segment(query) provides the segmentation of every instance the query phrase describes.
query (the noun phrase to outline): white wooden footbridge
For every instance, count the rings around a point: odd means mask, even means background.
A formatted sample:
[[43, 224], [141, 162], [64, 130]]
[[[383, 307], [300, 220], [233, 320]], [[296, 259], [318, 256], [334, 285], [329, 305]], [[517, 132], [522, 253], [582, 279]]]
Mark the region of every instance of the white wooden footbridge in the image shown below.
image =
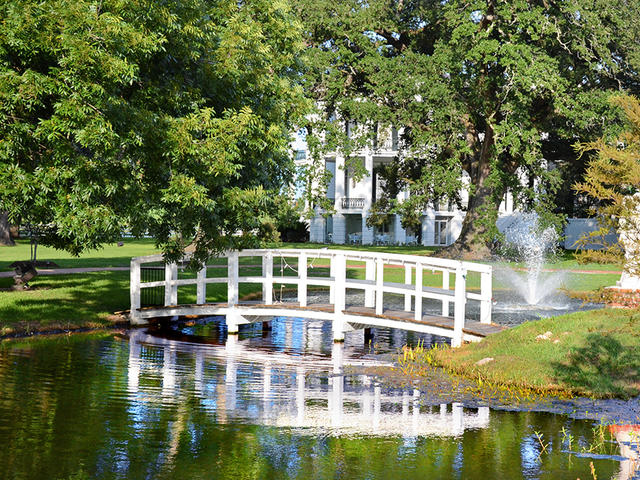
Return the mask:
[[[449, 337], [455, 347], [466, 341], [477, 341], [503, 328], [491, 323], [492, 292], [492, 267], [488, 265], [429, 257], [372, 252], [320, 249], [294, 249], [230, 251], [211, 260], [211, 264], [198, 271], [194, 278], [180, 278], [177, 263], [154, 267], [161, 277], [145, 282], [140, 273], [151, 265], [162, 265], [162, 255], [132, 258], [130, 271], [131, 323], [140, 325], [161, 317], [225, 315], [228, 333], [237, 333], [239, 325], [273, 316], [298, 317], [331, 321], [334, 341], [342, 341], [346, 331], [372, 326], [394, 328]], [[226, 302], [209, 302], [207, 298], [207, 284], [226, 283], [227, 297]], [[244, 301], [239, 298], [240, 285], [261, 284], [262, 295], [260, 300]], [[165, 289], [159, 305], [143, 306], [142, 302], [146, 289]], [[329, 288], [329, 303], [311, 303], [310, 289], [319, 287]], [[466, 319], [466, 306], [468, 301], [480, 302], [480, 321]], [[390, 309], [385, 304], [385, 295], [392, 294], [404, 296], [404, 308]], [[440, 302], [442, 315], [424, 315], [423, 300]], [[347, 291], [364, 291], [364, 301], [359, 305], [347, 304]], [[195, 304], [192, 291], [190, 302], [179, 302], [179, 288], [195, 286]], [[295, 300], [287, 301], [280, 293], [284, 287], [294, 287], [297, 292]], [[441, 275], [437, 287], [423, 285], [427, 275]], [[475, 276], [479, 292], [468, 288], [469, 275]], [[364, 270], [364, 279], [351, 278], [358, 269]]]

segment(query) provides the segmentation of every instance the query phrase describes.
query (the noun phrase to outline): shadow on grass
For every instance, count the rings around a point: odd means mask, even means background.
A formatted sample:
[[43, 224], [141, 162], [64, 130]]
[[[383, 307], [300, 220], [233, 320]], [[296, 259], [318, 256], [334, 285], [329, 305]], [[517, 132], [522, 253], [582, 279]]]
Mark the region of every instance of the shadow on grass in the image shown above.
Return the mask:
[[567, 358], [567, 363], [554, 363], [553, 367], [557, 378], [567, 384], [582, 390], [605, 396], [612, 395], [626, 397], [637, 395], [640, 391], [640, 352], [625, 346], [613, 337], [605, 334], [591, 334], [586, 337], [586, 344], [582, 347], [572, 349]]
[[0, 330], [26, 331], [104, 325], [110, 324], [108, 317], [115, 312], [129, 307], [129, 276], [127, 272], [98, 272], [89, 274], [48, 277], [41, 277], [33, 282], [34, 290], [15, 292], [0, 292]]

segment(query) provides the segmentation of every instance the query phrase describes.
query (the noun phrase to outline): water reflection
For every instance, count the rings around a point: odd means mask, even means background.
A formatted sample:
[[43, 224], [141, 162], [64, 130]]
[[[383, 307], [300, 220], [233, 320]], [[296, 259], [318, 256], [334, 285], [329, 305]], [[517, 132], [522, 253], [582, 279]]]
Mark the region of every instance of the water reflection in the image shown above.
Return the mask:
[[[351, 364], [371, 361], [353, 345], [335, 345], [316, 341], [325, 335], [307, 334], [317, 326], [295, 321], [290, 325], [274, 325], [275, 332], [298, 346], [284, 345], [268, 348], [254, 337], [210, 337], [175, 340], [137, 330], [125, 335], [83, 335], [1, 344], [0, 355], [0, 478], [68, 480], [72, 478], [122, 479], [175, 478], [287, 478], [291, 479], [488, 478], [591, 478], [590, 462], [594, 462], [598, 478], [637, 478], [639, 472], [631, 460], [617, 456], [585, 458], [569, 455], [563, 442], [563, 430], [577, 439], [591, 439], [593, 423], [545, 413], [490, 411], [486, 407], [471, 409], [457, 403], [431, 406], [432, 393], [411, 388], [391, 390], [377, 383], [375, 377], [352, 374]], [[533, 432], [541, 432], [549, 448], [543, 454]], [[309, 350], [312, 339], [317, 350]]]
[[[374, 378], [366, 375], [344, 375], [345, 347], [341, 342], [333, 344], [331, 356], [322, 360], [307, 361], [281, 353], [268, 353], [242, 345], [235, 336], [229, 336], [225, 346], [214, 347], [175, 342], [137, 330], [130, 333], [128, 383], [130, 394], [152, 397], [158, 393], [151, 382], [142, 382], [147, 388], [141, 385], [140, 376], [161, 372], [162, 380], [161, 396], [178, 401], [182, 393], [192, 390], [206, 398], [210, 392], [216, 392], [218, 401], [208, 404], [211, 413], [216, 413], [219, 422], [242, 421], [254, 424], [302, 429], [304, 434], [317, 434], [319, 429], [331, 429], [332, 434], [420, 436], [432, 435], [459, 436], [467, 429], [486, 428], [489, 424], [489, 407], [483, 407], [473, 410], [465, 409], [458, 403], [429, 406], [420, 405], [420, 390], [384, 391]], [[144, 350], [162, 349], [162, 355], [142, 355]], [[190, 374], [184, 355], [192, 357], [193, 370]], [[177, 353], [183, 356], [181, 366], [176, 365]], [[224, 370], [217, 368], [223, 362]]]

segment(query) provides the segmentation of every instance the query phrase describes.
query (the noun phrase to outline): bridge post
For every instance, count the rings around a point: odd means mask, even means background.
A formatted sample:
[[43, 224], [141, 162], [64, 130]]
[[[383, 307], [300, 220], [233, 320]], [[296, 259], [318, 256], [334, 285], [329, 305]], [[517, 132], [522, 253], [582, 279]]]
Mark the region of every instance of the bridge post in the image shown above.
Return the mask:
[[301, 307], [307, 307], [307, 254], [303, 252], [298, 255], [298, 278], [299, 276], [298, 285], [298, 301]]
[[455, 286], [454, 327], [454, 331], [452, 339], [452, 347], [458, 347], [462, 345], [463, 331], [466, 312], [465, 313], [466, 295], [466, 272], [461, 263], [456, 267]]
[[207, 272], [206, 262], [201, 269], [197, 273], [197, 304], [206, 304], [206, 281], [205, 283]]
[[[443, 277], [442, 288], [449, 291], [450, 285], [450, 272], [447, 270], [443, 270]], [[449, 307], [450, 303], [448, 299], [442, 299], [442, 316], [448, 317], [450, 313]]]
[[273, 304], [273, 256], [272, 252], [268, 251], [262, 258], [262, 275], [264, 278], [262, 288], [263, 302], [267, 305]]
[[[405, 265], [405, 285], [412, 285], [412, 265]], [[404, 311], [411, 311], [411, 294], [407, 292], [404, 296]]]
[[177, 263], [171, 263], [169, 264], [165, 264], [165, 297], [164, 302], [165, 306], [173, 305], [177, 305], [177, 286], [173, 282], [178, 278]]
[[[375, 281], [375, 263], [373, 259], [367, 259], [365, 262], [365, 279], [368, 281]], [[375, 306], [375, 295], [374, 288], [372, 285], [365, 288], [365, 302], [364, 306], [371, 308]]]
[[330, 269], [329, 276], [334, 279], [334, 283], [331, 283], [329, 289], [329, 303], [334, 305], [335, 301], [335, 288], [334, 286], [336, 274], [335, 257], [336, 256], [331, 256], [330, 259]]
[[480, 308], [480, 322], [487, 324], [491, 323], [492, 305], [492, 271], [481, 273], [481, 296], [482, 296]]
[[141, 273], [140, 262], [132, 258], [130, 265], [130, 320], [132, 324], [136, 324], [143, 323], [141, 319], [138, 311], [141, 307]]
[[422, 312], [423, 276], [423, 266], [420, 262], [416, 263], [415, 296], [415, 320], [420, 321], [422, 320]]
[[238, 287], [239, 279], [238, 281], [239, 273], [239, 255], [237, 251], [233, 251], [228, 253], [228, 298], [227, 302], [230, 307], [238, 303], [239, 295]]
[[344, 254], [337, 254], [332, 258], [334, 267], [335, 274], [334, 309], [334, 319], [332, 325], [334, 342], [340, 342], [344, 341], [344, 320], [343, 322], [344, 311], [346, 307], [346, 258]]
[[225, 316], [225, 320], [227, 329], [227, 335], [237, 335], [239, 332], [239, 322], [240, 316], [235, 308], [230, 308], [227, 312]]
[[379, 258], [376, 261], [376, 278], [375, 311], [375, 315], [383, 315], [383, 301], [384, 267], [384, 263], [383, 259]]
[[232, 251], [228, 253], [228, 306], [230, 310], [226, 314], [225, 318], [228, 334], [237, 334], [239, 329], [238, 324], [238, 315], [235, 310], [235, 306], [237, 305], [239, 298], [239, 256], [238, 251]]

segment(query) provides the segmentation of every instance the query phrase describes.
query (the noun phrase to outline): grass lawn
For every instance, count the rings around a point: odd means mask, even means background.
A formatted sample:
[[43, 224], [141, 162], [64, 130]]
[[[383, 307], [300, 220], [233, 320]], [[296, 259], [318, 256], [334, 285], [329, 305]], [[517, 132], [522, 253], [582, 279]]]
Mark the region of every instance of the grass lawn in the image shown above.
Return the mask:
[[[123, 239], [123, 247], [112, 244], [105, 245], [102, 249], [85, 252], [80, 257], [75, 257], [66, 252], [43, 246], [37, 246], [37, 261], [52, 261], [62, 268], [89, 267], [110, 267], [129, 266], [132, 257], [147, 255], [158, 253], [153, 239]], [[0, 271], [10, 270], [9, 265], [15, 261], [30, 260], [30, 245], [28, 240], [17, 240], [16, 246], [10, 247], [0, 246]]]
[[[501, 385], [514, 386], [544, 392], [561, 392], [598, 397], [626, 397], [640, 394], [640, 310], [604, 309], [576, 313], [530, 322], [491, 336], [476, 344], [469, 344], [457, 349], [444, 348], [434, 351], [432, 359], [439, 365], [465, 377]], [[475, 363], [486, 358], [494, 359], [480, 366]]]
[[[0, 291], [0, 335], [17, 334], [61, 329], [94, 328], [107, 326], [122, 319], [112, 314], [128, 305], [129, 297], [128, 289], [129, 277], [128, 272], [96, 272], [86, 274], [51, 276], [40, 276], [33, 283], [31, 290], [21, 291]], [[0, 279], [0, 287], [7, 287], [12, 283], [12, 279]]]

